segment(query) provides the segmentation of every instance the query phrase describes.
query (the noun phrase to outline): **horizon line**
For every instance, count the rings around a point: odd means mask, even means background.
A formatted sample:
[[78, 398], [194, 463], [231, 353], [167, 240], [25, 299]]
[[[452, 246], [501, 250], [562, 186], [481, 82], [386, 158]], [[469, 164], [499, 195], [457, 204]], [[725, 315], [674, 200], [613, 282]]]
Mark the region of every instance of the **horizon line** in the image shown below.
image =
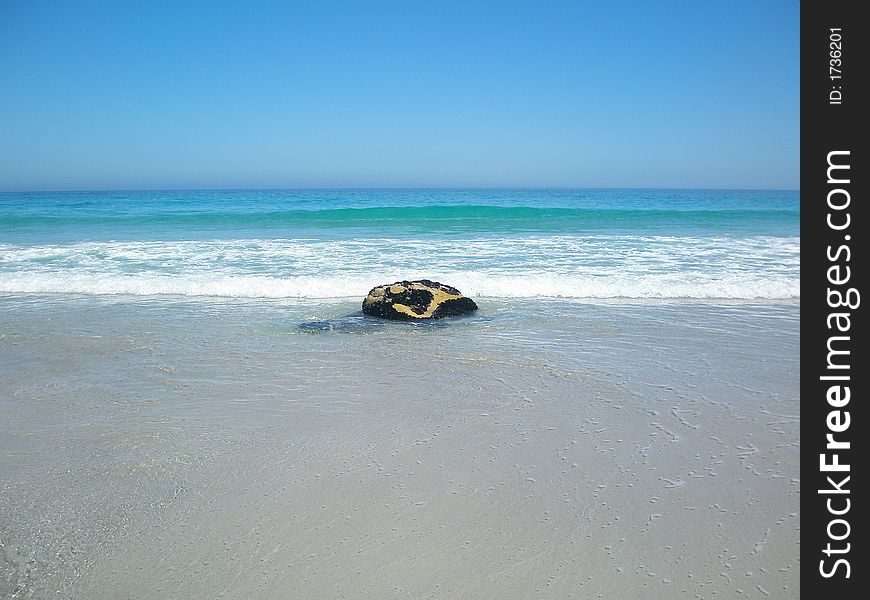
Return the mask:
[[92, 188], [69, 189], [61, 188], [0, 190], [0, 194], [53, 193], [169, 192], [280, 192], [309, 191], [361, 191], [365, 190], [402, 191], [464, 191], [468, 190], [479, 191], [756, 191], [779, 192], [800, 192], [800, 188], [764, 187], [681, 187], [659, 186], [537, 186], [299, 186], [297, 187], [192, 187]]

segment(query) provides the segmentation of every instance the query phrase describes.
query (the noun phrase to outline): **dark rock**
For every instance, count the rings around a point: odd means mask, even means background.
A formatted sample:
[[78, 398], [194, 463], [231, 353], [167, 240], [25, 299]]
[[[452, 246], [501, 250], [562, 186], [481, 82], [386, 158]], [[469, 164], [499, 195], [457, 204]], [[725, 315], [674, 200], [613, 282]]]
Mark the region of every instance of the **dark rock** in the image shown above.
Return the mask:
[[428, 280], [416, 280], [414, 281], [402, 281], [373, 288], [363, 302], [362, 310], [365, 314], [393, 320], [416, 320], [437, 319], [449, 316], [457, 316], [478, 310], [476, 303], [471, 299], [462, 295], [457, 289], [440, 283]]

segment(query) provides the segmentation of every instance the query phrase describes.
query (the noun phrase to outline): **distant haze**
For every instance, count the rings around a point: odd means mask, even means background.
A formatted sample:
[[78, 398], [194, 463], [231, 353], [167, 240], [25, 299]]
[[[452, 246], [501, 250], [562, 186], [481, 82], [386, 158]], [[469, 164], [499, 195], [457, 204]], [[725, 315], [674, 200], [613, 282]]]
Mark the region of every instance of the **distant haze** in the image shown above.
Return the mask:
[[0, 9], [0, 190], [351, 187], [584, 187], [797, 188], [799, 184], [799, 2], [645, 2], [120, 2], [3, 0]]

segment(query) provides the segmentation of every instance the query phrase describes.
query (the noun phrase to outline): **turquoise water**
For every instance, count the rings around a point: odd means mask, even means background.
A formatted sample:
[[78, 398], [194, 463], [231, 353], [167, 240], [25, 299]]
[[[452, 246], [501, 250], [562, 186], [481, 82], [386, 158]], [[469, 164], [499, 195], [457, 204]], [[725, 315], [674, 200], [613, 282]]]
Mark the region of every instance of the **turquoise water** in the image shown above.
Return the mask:
[[46, 293], [104, 295], [301, 298], [321, 299], [359, 297], [377, 283], [420, 277], [442, 280], [475, 297], [786, 299], [799, 298], [799, 191], [573, 190], [300, 190], [296, 191], [202, 191], [22, 193], [0, 193], [0, 293]]

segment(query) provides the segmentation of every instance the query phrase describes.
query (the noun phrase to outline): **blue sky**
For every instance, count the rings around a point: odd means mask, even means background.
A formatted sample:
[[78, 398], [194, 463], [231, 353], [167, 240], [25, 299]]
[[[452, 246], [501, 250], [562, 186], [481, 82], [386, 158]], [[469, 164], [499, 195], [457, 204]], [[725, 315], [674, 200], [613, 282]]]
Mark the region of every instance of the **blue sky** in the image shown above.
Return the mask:
[[799, 1], [518, 2], [378, 2], [121, 2], [3, 0], [0, 4], [0, 190], [73, 189], [338, 187], [626, 187], [799, 188]]

